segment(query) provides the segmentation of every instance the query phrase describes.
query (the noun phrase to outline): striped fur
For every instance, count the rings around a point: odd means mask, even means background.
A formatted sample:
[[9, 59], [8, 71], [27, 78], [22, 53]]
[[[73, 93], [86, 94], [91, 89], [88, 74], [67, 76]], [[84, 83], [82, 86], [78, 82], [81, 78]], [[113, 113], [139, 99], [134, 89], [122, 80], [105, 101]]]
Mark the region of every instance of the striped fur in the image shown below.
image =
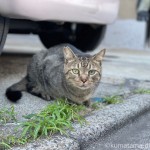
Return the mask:
[[[103, 57], [105, 53], [105, 50], [100, 51], [99, 53], [93, 56], [83, 53], [73, 46], [69, 44], [61, 44], [53, 47], [48, 50], [44, 50], [34, 55], [29, 65], [27, 70], [27, 74], [25, 78], [19, 82], [13, 85], [7, 89], [6, 94], [7, 98], [15, 102], [22, 97], [20, 95], [15, 99], [11, 97], [12, 92], [17, 94], [22, 91], [25, 90], [34, 95], [39, 96], [46, 100], [49, 100], [59, 98], [66, 98], [76, 103], [80, 104], [84, 103], [88, 105], [90, 104], [90, 99], [92, 95], [99, 83], [101, 78], [101, 73], [102, 69], [101, 62]], [[20, 88], [20, 90], [18, 89], [21, 84], [23, 84], [24, 89]]]

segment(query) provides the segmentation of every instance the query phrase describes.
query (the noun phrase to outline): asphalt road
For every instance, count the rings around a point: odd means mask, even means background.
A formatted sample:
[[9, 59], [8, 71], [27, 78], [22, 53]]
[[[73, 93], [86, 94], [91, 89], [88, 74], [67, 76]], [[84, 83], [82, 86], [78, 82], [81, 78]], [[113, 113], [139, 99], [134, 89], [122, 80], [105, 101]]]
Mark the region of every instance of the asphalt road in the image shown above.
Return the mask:
[[150, 111], [148, 112], [147, 112], [140, 117], [133, 121], [131, 121], [125, 126], [117, 131], [115, 131], [109, 135], [108, 135], [104, 138], [97, 141], [96, 141], [84, 149], [85, 150], [149, 150], [150, 148]]

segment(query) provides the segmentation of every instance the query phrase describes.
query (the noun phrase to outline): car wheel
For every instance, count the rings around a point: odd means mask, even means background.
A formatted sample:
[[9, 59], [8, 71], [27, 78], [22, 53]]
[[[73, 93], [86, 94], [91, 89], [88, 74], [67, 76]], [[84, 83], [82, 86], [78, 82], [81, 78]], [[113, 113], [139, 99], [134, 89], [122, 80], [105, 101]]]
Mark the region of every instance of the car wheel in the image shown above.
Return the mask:
[[6, 18], [0, 16], [0, 55], [3, 49], [3, 47], [5, 43], [8, 31], [9, 27], [9, 20], [10, 19]]
[[94, 50], [98, 45], [101, 41], [103, 39], [106, 27], [105, 25], [98, 25], [80, 24], [66, 23], [62, 25], [57, 25], [53, 23], [47, 23], [49, 22], [40, 24], [41, 31], [39, 34], [39, 36], [42, 42], [46, 48], [48, 48], [57, 44], [64, 43], [70, 43], [74, 45], [78, 48], [84, 51], [90, 50]]
[[77, 27], [76, 32], [76, 36], [75, 45], [79, 48], [85, 51], [90, 50], [92, 50], [96, 48], [101, 42], [103, 38], [105, 33], [106, 27], [105, 25], [88, 25], [78, 24]]

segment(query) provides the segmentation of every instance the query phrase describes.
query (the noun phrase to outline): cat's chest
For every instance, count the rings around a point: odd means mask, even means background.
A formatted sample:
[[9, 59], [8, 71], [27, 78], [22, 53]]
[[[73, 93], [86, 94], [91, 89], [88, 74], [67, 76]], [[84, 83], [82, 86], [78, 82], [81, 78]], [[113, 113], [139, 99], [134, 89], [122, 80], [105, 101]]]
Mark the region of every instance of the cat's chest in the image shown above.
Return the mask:
[[70, 98], [71, 99], [75, 101], [81, 102], [82, 101], [83, 102], [88, 100], [88, 98], [89, 100], [92, 94], [93, 94], [93, 90], [91, 89], [84, 90], [76, 88], [69, 88], [68, 93], [68, 94]]

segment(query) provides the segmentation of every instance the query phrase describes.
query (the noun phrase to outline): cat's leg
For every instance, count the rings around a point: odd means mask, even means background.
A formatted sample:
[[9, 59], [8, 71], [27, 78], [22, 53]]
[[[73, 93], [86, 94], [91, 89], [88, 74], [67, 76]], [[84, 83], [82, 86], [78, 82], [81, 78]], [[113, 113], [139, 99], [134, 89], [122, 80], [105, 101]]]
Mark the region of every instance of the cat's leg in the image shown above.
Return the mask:
[[91, 101], [89, 100], [85, 101], [84, 100], [83, 104], [88, 107], [91, 107]]
[[74, 101], [70, 99], [67, 98], [67, 102], [68, 100], [69, 104], [73, 104], [82, 105], [84, 103], [80, 101]]
[[87, 107], [91, 107], [91, 101], [89, 100], [87, 100], [83, 102], [79, 101], [81, 102], [77, 101], [72, 101], [72, 102], [77, 104], [80, 105], [85, 105]]
[[39, 89], [42, 89], [38, 87], [40, 86], [35, 85], [31, 84], [33, 85], [29, 84], [27, 86], [27, 91], [31, 94], [40, 98], [46, 99], [43, 93], [44, 92], [40, 92], [42, 91]]
[[36, 89], [38, 88], [28, 85], [27, 86], [27, 92], [28, 92], [33, 95], [38, 97], [42, 98], [42, 97], [41, 93]]
[[91, 103], [90, 99], [83, 102], [84, 101], [73, 101], [69, 99], [67, 99], [70, 104], [84, 105], [87, 107], [91, 107]]
[[43, 91], [41, 87], [36, 85], [35, 88], [33, 85], [31, 86], [28, 85], [27, 87], [27, 91], [33, 95], [41, 98], [48, 101], [55, 99], [52, 97], [44, 91]]
[[41, 93], [42, 98], [49, 101], [53, 99], [52, 97], [44, 92]]

